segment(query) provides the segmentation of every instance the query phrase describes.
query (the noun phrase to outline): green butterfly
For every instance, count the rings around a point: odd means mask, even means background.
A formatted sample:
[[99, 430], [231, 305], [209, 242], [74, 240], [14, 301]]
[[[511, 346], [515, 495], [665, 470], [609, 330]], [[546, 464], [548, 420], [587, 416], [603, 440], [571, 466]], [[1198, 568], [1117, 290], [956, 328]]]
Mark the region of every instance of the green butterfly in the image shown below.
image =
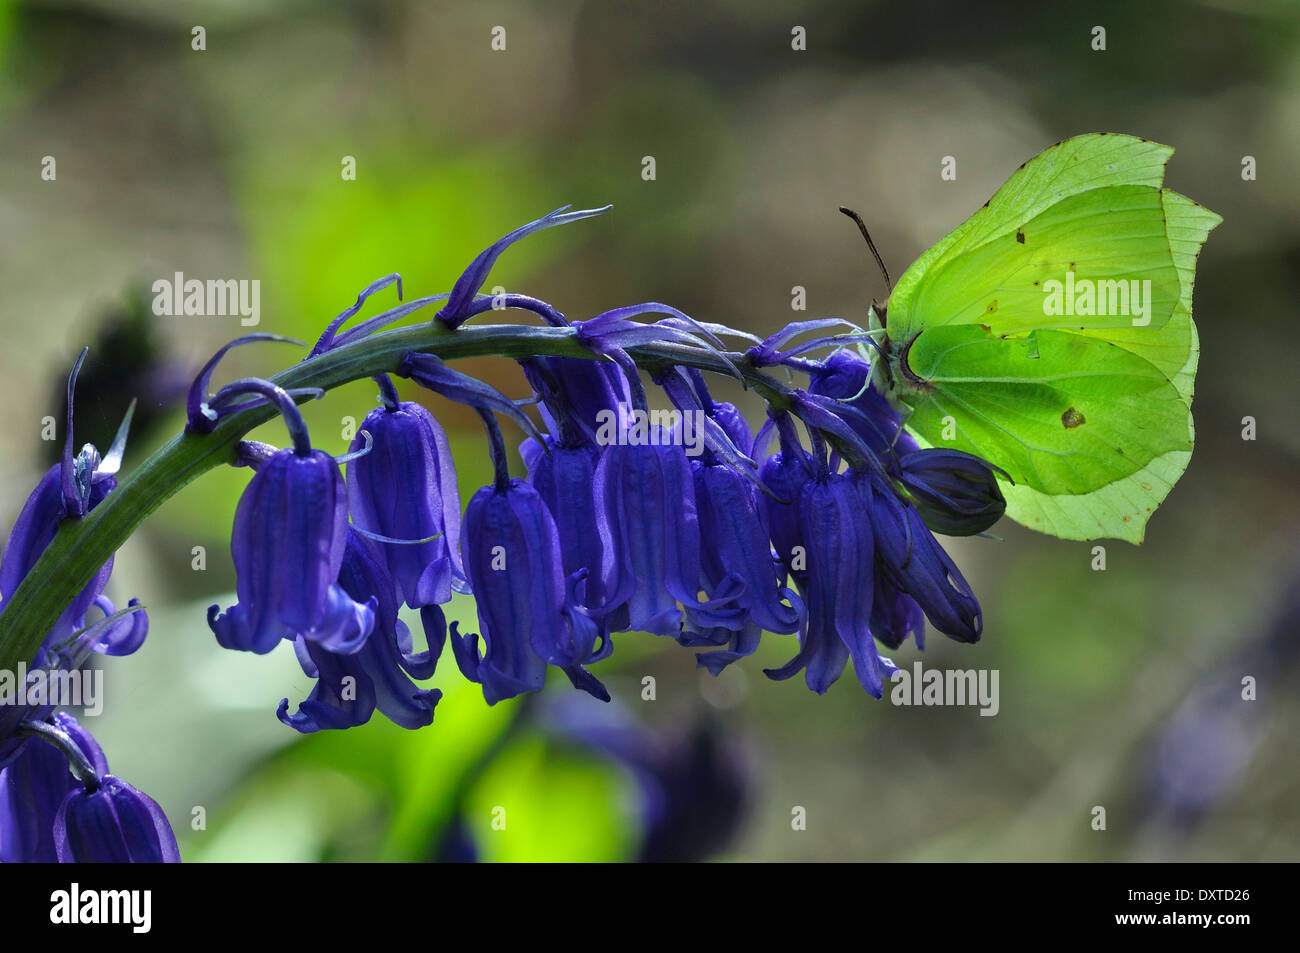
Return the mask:
[[873, 381], [907, 416], [907, 425], [923, 445], [954, 447], [978, 455], [1006, 471], [1007, 515], [1028, 527], [1067, 539], [1117, 538], [1141, 543], [1146, 522], [1188, 465], [1193, 445], [1192, 394], [1199, 349], [1191, 308], [1196, 256], [1220, 216], [1161, 186], [1171, 147], [1124, 135], [1090, 134], [1059, 142], [1024, 164], [980, 210], [916, 261], [892, 289], [886, 308], [870, 313], [886, 359], [875, 362]]

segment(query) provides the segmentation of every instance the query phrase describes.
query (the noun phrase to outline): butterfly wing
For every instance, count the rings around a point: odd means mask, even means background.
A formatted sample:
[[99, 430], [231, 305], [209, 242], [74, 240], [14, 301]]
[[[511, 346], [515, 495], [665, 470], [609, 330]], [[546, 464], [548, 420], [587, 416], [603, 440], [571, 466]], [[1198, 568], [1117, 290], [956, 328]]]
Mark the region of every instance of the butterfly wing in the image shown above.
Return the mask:
[[1066, 198], [1099, 189], [1122, 186], [1160, 187], [1166, 163], [1173, 152], [1172, 148], [1135, 137], [1113, 134], [1090, 134], [1068, 139], [1048, 148], [1021, 166], [987, 203], [970, 218], [920, 257], [900, 278], [889, 299], [889, 333], [892, 340], [905, 340], [922, 327], [925, 316], [912, 304], [925, 281], [938, 268], [994, 240], [1010, 237], [1013, 242], [1018, 229]]
[[[1175, 193], [1158, 188], [1170, 148], [1125, 136], [1095, 135], [1066, 140], [1025, 164], [987, 205], [910, 267], [889, 299], [888, 335], [905, 373], [895, 373], [896, 396], [914, 409], [908, 425], [925, 444], [960, 447], [1006, 469], [1016, 484], [1004, 486], [1010, 516], [1030, 527], [1069, 538], [1112, 536], [1139, 541], [1147, 518], [1184, 470], [1192, 448], [1191, 399], [1197, 352], [1191, 304], [1196, 254], [1219, 217]], [[1132, 314], [1074, 316], [1044, 313], [1044, 284], [1067, 273], [1094, 281], [1148, 281], [1146, 324], [1134, 327]]]
[[906, 353], [909, 369], [925, 383], [904, 398], [914, 408], [907, 425], [933, 444], [957, 448], [980, 456], [1006, 471], [1015, 484], [1054, 494], [1084, 494], [1128, 476], [1165, 452], [1190, 449], [1186, 425], [1187, 407], [1173, 382], [1148, 360], [1101, 339], [1058, 330], [1045, 330], [1014, 338], [999, 337], [976, 325], [953, 325], [924, 330]]
[[1190, 459], [1194, 430], [1191, 408], [1195, 375], [1199, 356], [1199, 342], [1191, 311], [1196, 258], [1210, 231], [1222, 220], [1218, 215], [1175, 193], [1166, 192], [1171, 245], [1182, 282], [1179, 307], [1168, 323], [1156, 332], [1141, 328], [1109, 332], [1120, 346], [1145, 357], [1171, 379], [1187, 409], [1187, 448], [1158, 455], [1131, 475], [1083, 495], [1049, 494], [1028, 486], [1002, 485], [1010, 516], [1025, 526], [1067, 539], [1119, 538], [1136, 544], [1143, 541], [1147, 521], [1183, 473]]

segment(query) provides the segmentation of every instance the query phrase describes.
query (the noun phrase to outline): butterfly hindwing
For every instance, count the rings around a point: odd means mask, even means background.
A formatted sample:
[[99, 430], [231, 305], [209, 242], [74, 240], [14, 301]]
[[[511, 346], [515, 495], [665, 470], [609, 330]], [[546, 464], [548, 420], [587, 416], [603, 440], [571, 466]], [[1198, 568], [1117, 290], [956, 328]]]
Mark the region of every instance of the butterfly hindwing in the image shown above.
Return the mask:
[[907, 424], [933, 444], [974, 452], [1005, 470], [1015, 484], [1053, 493], [1083, 494], [1129, 475], [1165, 452], [1189, 449], [1185, 425], [1187, 409], [1175, 385], [1149, 361], [1105, 341], [1060, 330], [1044, 330], [1019, 338], [1002, 338], [974, 325], [932, 328], [919, 335], [907, 356], [911, 370], [926, 381], [925, 390], [910, 399], [914, 411]]

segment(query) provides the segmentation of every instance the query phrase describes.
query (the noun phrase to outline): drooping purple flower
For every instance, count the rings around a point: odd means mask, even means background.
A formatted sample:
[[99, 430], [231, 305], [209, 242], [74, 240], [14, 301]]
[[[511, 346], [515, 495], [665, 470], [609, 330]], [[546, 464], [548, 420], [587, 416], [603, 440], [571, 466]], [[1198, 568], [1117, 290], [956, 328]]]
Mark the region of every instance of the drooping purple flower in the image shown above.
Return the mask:
[[700, 534], [692, 472], [683, 447], [665, 443], [656, 445], [615, 445], [604, 448], [595, 476], [595, 503], [601, 522], [602, 545], [607, 556], [606, 603], [601, 612], [627, 604], [627, 629], [677, 637], [683, 617], [677, 603], [697, 603], [700, 577]]
[[69, 715], [60, 713], [22, 724], [23, 748], [0, 775], [0, 858], [7, 862], [180, 862], [176, 840], [163, 811], [151, 798], [110, 774], [104, 754], [91, 735]]
[[[695, 637], [684, 637], [685, 644], [730, 644], [729, 650], [696, 655], [700, 664], [717, 674], [723, 666], [754, 651], [761, 631], [787, 635], [800, 629], [803, 604], [794, 592], [782, 588], [771, 546], [768, 523], [754, 484], [726, 464], [698, 462], [694, 466], [695, 497], [702, 538], [702, 582], [713, 603], [722, 603], [736, 611], [733, 620], [717, 610], [703, 611], [686, 606], [688, 629], [697, 630]], [[724, 630], [734, 630], [730, 638], [723, 640]]]
[[595, 500], [595, 477], [600, 455], [595, 447], [587, 444], [564, 446], [553, 438], [543, 437], [543, 443], [534, 445], [526, 455], [529, 471], [529, 482], [541, 497], [556, 523], [564, 577], [568, 578], [577, 573], [584, 573], [583, 583], [585, 591], [582, 603], [592, 607], [603, 607], [606, 601], [605, 582], [605, 559], [600, 529], [601, 523]]
[[[490, 386], [450, 368], [433, 355], [411, 353], [402, 359], [397, 372], [432, 390], [475, 409], [486, 427], [495, 476], [492, 484], [480, 489], [467, 505], [460, 554], [469, 588], [476, 598], [481, 633], [460, 635], [457, 622], [451, 625], [452, 648], [463, 675], [482, 685], [488, 704], [542, 688], [547, 663], [560, 667], [577, 687], [607, 700], [608, 692], [583, 666], [610, 653], [607, 631], [591, 618], [582, 602], [586, 568], [565, 579], [556, 522], [538, 492], [525, 482], [510, 478], [504, 440], [494, 414], [507, 414], [540, 444], [544, 439], [518, 405]], [[480, 634], [485, 646], [481, 656], [477, 645]]]
[[955, 536], [975, 535], [989, 529], [1005, 512], [1006, 502], [998, 483], [997, 473], [1002, 472], [978, 457], [955, 449], [936, 448], [918, 450], [899, 457], [899, 481], [906, 490], [926, 525], [933, 531]]
[[[798, 597], [788, 607], [781, 600], [785, 593], [780, 589], [765, 522], [756, 500], [759, 487], [756, 465], [748, 457], [753, 441], [752, 431], [733, 405], [714, 401], [700, 372], [679, 368], [654, 376], [681, 415], [674, 423], [657, 431], [660, 440], [686, 446], [693, 482], [695, 506], [700, 530], [700, 576], [697, 586], [707, 594], [707, 602], [687, 601], [678, 641], [688, 647], [716, 646], [716, 651], [697, 653], [697, 663], [716, 675], [727, 665], [756, 651], [763, 630], [793, 632], [798, 625]], [[688, 430], [699, 435], [687, 440]]]
[[427, 652], [415, 653], [410, 629], [398, 618], [399, 604], [396, 588], [374, 543], [350, 529], [339, 576], [339, 587], [357, 603], [375, 602], [375, 625], [361, 649], [351, 654], [336, 653], [299, 635], [294, 645], [304, 672], [318, 680], [312, 692], [293, 715], [288, 713], [288, 698], [281, 702], [277, 715], [283, 723], [303, 733], [358, 726], [367, 722], [376, 709], [403, 728], [414, 729], [430, 724], [442, 693], [437, 689], [420, 689], [411, 680], [432, 677], [446, 635], [441, 609], [435, 605], [426, 607], [424, 619], [431, 640]]
[[[759, 478], [767, 492], [756, 494], [755, 500], [779, 567], [778, 578], [789, 577], [802, 592], [807, 589], [807, 559], [800, 520], [800, 500], [804, 488], [813, 478], [814, 471], [812, 457], [793, 438], [792, 423], [787, 415], [779, 415], [775, 422], [781, 434], [780, 449], [765, 460], [760, 469]], [[698, 655], [699, 662], [715, 672], [732, 660], [729, 654]], [[747, 629], [733, 646], [733, 652], [748, 649], [751, 653], [757, 646], [757, 636]], [[806, 614], [807, 608], [800, 599], [797, 608]], [[796, 605], [794, 598], [789, 600], [792, 606]]]
[[[38, 737], [24, 736], [19, 754], [0, 772], [0, 863], [34, 862], [51, 863], [58, 861], [54, 838], [54, 822], [62, 803], [72, 791], [81, 789], [84, 785], [70, 771], [67, 754]], [[49, 717], [49, 725], [65, 735], [80, 750], [97, 774], [108, 774], [108, 766], [102, 750], [91, 735], [69, 714], [58, 712]]]
[[289, 448], [278, 452], [257, 471], [237, 506], [231, 549], [236, 569], [238, 602], [221, 615], [215, 605], [209, 609], [209, 623], [222, 647], [266, 654], [282, 639], [300, 635], [334, 651], [348, 652], [359, 649], [374, 624], [374, 603], [358, 604], [336, 584], [346, 538], [346, 494], [337, 463], [324, 451], [312, 450], [302, 456]]
[[868, 498], [875, 526], [877, 558], [896, 588], [912, 597], [935, 628], [954, 639], [963, 642], [978, 642], [982, 629], [982, 615], [978, 600], [951, 558], [943, 549], [926, 526], [916, 508], [900, 498], [882, 479], [873, 475], [869, 478], [870, 490]]
[[891, 649], [898, 649], [910, 634], [919, 650], [924, 648], [925, 614], [916, 600], [897, 586], [889, 572], [884, 569], [878, 552], [875, 573], [875, 587], [870, 624], [871, 632], [882, 644]]
[[772, 419], [779, 436], [779, 450], [764, 461], [760, 469], [760, 480], [769, 492], [759, 497], [775, 553], [792, 579], [802, 587], [807, 573], [806, 555], [803, 551], [803, 533], [800, 523], [800, 500], [804, 488], [818, 473], [812, 455], [800, 445], [794, 430], [794, 425], [788, 414], [777, 414]]
[[797, 655], [783, 667], [766, 672], [772, 679], [785, 679], [804, 669], [807, 687], [820, 694], [839, 678], [850, 656], [860, 683], [875, 698], [883, 696], [883, 677], [895, 667], [878, 654], [870, 627], [874, 594], [874, 554], [877, 543], [869, 489], [864, 476], [853, 471], [842, 473], [825, 473], [804, 485], [799, 502], [800, 543], [807, 555], [807, 571], [801, 588], [808, 615]]
[[[668, 306], [652, 302], [608, 311], [577, 325], [576, 339], [592, 352], [610, 359], [623, 370], [629, 401], [616, 409], [596, 435], [603, 448], [595, 476], [595, 498], [606, 565], [604, 588], [607, 598], [605, 605], [591, 608], [594, 616], [616, 629], [627, 628], [664, 635], [681, 636], [682, 616], [678, 601], [699, 614], [699, 628], [742, 627], [743, 610], [731, 603], [731, 597], [742, 589], [734, 580], [726, 586], [726, 597], [699, 602], [701, 579], [700, 527], [695, 502], [694, 479], [683, 444], [684, 431], [648, 422], [647, 399], [637, 366], [625, 349], [651, 343], [669, 342], [709, 351], [740, 377], [733, 361], [721, 349], [713, 330]], [[688, 379], [674, 373], [656, 377], [684, 411], [699, 409], [709, 396], [691, 393]], [[707, 418], [716, 451], [738, 462], [740, 454], [719, 424]], [[647, 418], [625, 439], [610, 439], [606, 432], [628, 412]], [[645, 312], [669, 315], [648, 325], [632, 320]]]
[[484, 651], [479, 653], [477, 634], [459, 635], [457, 622], [451, 623], [451, 640], [457, 663], [465, 677], [481, 685], [488, 704], [542, 688], [548, 663], [561, 667], [577, 686], [607, 701], [608, 693], [582, 666], [608, 654], [607, 641], [576, 599], [575, 580], [564, 579], [558, 534], [554, 520], [538, 492], [522, 480], [506, 480], [481, 488], [470, 501], [465, 515], [464, 558], [466, 571], [475, 596]]
[[258, 466], [237, 507], [230, 546], [236, 570], [238, 602], [222, 614], [214, 604], [208, 611], [208, 622], [222, 647], [266, 654], [282, 640], [302, 637], [329, 650], [345, 654], [359, 650], [374, 625], [375, 599], [358, 604], [337, 583], [346, 543], [347, 501], [343, 478], [337, 462], [328, 454], [311, 448], [309, 436], [291, 397], [273, 384], [254, 381], [230, 385], [223, 393], [233, 388], [260, 393], [278, 402], [292, 435], [294, 446], [273, 453]]
[[[406, 605], [416, 609], [449, 601], [453, 588], [464, 589], [465, 581], [460, 559], [460, 505], [455, 466], [446, 434], [431, 413], [419, 404], [389, 399], [388, 405], [370, 412], [350, 448], [355, 457], [347, 465], [348, 496], [354, 524], [363, 531], [401, 540], [429, 540], [417, 543], [375, 543]], [[371, 436], [370, 452], [362, 453], [364, 432]]]
[[59, 862], [132, 863], [175, 863], [181, 861], [175, 836], [162, 809], [152, 798], [111, 774], [104, 774], [93, 787], [77, 787], [69, 793], [61, 805], [55, 818], [53, 832], [56, 854]]

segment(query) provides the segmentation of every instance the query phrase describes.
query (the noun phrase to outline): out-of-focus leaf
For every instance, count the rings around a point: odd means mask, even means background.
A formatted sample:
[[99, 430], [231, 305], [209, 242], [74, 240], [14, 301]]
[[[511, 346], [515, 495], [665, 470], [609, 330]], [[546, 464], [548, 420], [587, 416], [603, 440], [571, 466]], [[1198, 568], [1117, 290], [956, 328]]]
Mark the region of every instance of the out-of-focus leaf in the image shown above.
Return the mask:
[[483, 861], [507, 861], [600, 862], [632, 859], [638, 835], [631, 820], [635, 806], [634, 784], [614, 765], [557, 748], [536, 736], [524, 736], [495, 758], [470, 792], [465, 802], [464, 820]]

